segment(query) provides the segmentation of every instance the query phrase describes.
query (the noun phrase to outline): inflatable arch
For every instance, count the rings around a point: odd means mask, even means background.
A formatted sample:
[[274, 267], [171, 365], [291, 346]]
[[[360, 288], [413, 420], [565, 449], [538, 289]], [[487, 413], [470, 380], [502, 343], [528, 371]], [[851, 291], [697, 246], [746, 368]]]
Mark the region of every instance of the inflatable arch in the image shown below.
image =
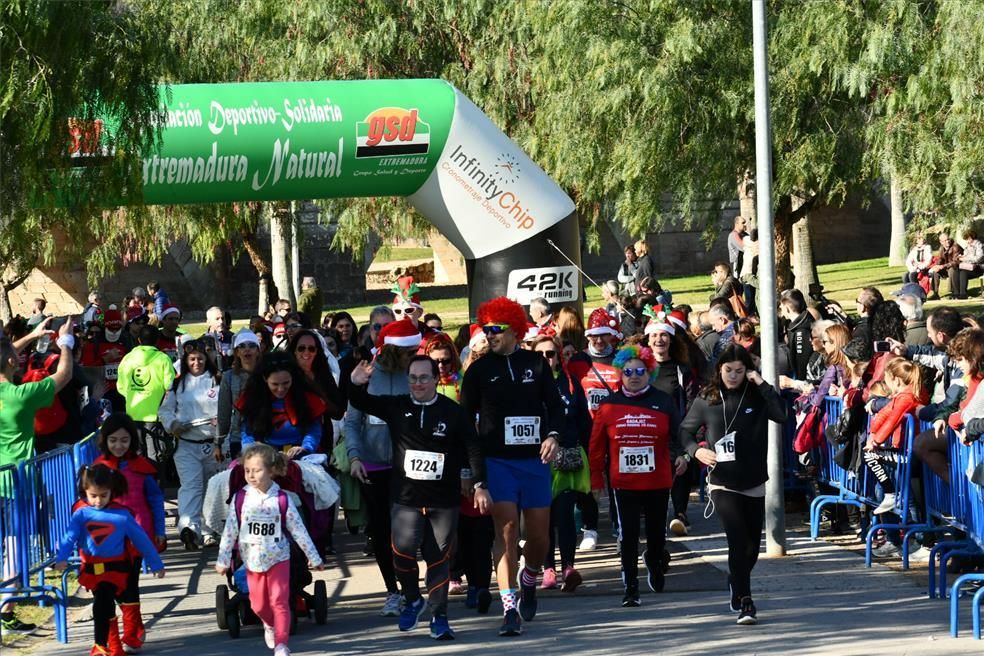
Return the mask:
[[143, 196], [147, 204], [170, 204], [402, 195], [461, 251], [466, 259], [471, 316], [481, 301], [505, 294], [525, 304], [539, 295], [553, 302], [580, 305], [580, 279], [577, 269], [547, 242], [551, 241], [579, 267], [579, 233], [574, 204], [561, 188], [460, 91], [441, 79], [172, 85], [161, 93], [166, 112], [159, 148], [143, 160]]

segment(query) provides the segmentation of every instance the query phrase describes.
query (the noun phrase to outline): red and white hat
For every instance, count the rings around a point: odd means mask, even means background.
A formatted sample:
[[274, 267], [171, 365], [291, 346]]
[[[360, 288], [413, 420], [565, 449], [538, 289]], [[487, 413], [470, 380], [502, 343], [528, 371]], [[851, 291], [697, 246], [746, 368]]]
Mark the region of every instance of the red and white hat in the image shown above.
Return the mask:
[[685, 313], [678, 309], [670, 312], [667, 316], [667, 320], [683, 330], [688, 328]]
[[376, 348], [380, 349], [385, 345], [390, 345], [411, 348], [419, 346], [422, 340], [421, 334], [419, 330], [410, 319], [405, 318], [397, 321], [390, 322], [379, 331], [376, 341]]
[[468, 345], [469, 349], [475, 349], [480, 341], [484, 340], [488, 341], [482, 327], [480, 324], [475, 323], [470, 325], [470, 333]]
[[140, 306], [129, 306], [126, 311], [126, 322], [128, 323], [146, 316], [146, 312], [144, 308]]
[[165, 304], [159, 316], [162, 319], [167, 316], [171, 314], [178, 314], [180, 318], [181, 313], [179, 309], [176, 305], [172, 304]]
[[671, 336], [675, 334], [675, 328], [672, 324], [668, 322], [668, 315], [665, 310], [663, 305], [650, 306], [645, 307], [643, 314], [649, 318], [645, 328], [644, 333], [648, 335], [663, 331]]
[[104, 327], [110, 331], [117, 331], [122, 330], [124, 323], [122, 314], [115, 305], [110, 305], [104, 315]]
[[605, 335], [612, 335], [621, 339], [620, 325], [618, 319], [610, 314], [603, 308], [597, 308], [589, 315], [588, 326], [584, 333], [586, 336]]
[[273, 328], [273, 337], [285, 337], [287, 333], [286, 328], [286, 324], [283, 322], [277, 322]]
[[396, 282], [391, 290], [395, 294], [392, 305], [401, 307], [409, 305], [421, 309], [419, 294], [420, 290], [414, 281], [412, 276], [401, 276]]

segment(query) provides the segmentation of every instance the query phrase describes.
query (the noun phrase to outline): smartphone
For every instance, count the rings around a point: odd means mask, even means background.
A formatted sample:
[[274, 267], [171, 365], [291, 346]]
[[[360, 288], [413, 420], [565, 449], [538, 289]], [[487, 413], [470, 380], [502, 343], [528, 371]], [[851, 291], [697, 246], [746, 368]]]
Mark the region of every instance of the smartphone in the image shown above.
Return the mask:
[[875, 341], [873, 344], [873, 348], [874, 352], [889, 352], [891, 348], [891, 345], [889, 341], [885, 340], [886, 341]]

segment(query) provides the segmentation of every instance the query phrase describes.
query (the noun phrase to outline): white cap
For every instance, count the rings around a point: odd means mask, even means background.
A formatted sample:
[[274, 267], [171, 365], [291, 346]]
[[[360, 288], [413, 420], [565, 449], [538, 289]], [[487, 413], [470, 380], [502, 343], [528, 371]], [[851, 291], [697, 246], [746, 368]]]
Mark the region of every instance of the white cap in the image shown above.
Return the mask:
[[244, 344], [252, 343], [258, 347], [260, 343], [259, 339], [255, 333], [247, 328], [243, 328], [235, 335], [233, 347], [236, 348]]

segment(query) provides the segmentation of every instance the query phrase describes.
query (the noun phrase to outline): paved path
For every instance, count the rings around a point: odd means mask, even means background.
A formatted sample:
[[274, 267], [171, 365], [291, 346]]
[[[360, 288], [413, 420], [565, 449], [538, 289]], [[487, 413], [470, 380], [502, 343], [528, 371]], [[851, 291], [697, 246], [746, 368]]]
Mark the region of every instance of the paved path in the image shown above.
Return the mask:
[[[716, 521], [696, 520], [692, 537], [673, 541], [674, 560], [663, 595], [643, 594], [641, 609], [621, 609], [621, 589], [612, 539], [603, 540], [601, 548], [578, 561], [587, 582], [574, 596], [552, 591], [542, 595], [541, 611], [521, 638], [498, 638], [499, 606], [496, 600], [489, 616], [480, 616], [463, 607], [463, 597], [452, 597], [450, 619], [459, 639], [450, 643], [434, 643], [423, 625], [410, 635], [398, 633], [394, 619], [378, 617], [383, 595], [373, 560], [361, 556], [361, 539], [338, 536], [341, 554], [330, 571], [315, 574], [327, 581], [331, 603], [326, 627], [302, 620], [290, 646], [294, 654], [495, 654], [520, 648], [527, 654], [779, 654], [950, 655], [984, 653], [984, 643], [970, 638], [969, 611], [962, 613], [964, 636], [954, 641], [948, 635], [948, 604], [925, 598], [924, 577], [880, 565], [868, 570], [855, 552], [827, 542], [812, 543], [798, 531], [792, 534], [787, 558], [760, 560], [752, 579], [761, 622], [757, 627], [738, 627], [726, 607], [726, 545]], [[214, 618], [214, 589], [221, 581], [211, 567], [214, 549], [203, 553], [167, 552], [167, 578], [144, 580], [143, 596], [150, 640], [144, 654], [269, 655], [257, 626], [245, 627], [237, 641], [217, 629]], [[90, 644], [91, 622], [72, 623], [69, 645], [37, 640], [30, 653], [51, 656], [84, 653]]]

